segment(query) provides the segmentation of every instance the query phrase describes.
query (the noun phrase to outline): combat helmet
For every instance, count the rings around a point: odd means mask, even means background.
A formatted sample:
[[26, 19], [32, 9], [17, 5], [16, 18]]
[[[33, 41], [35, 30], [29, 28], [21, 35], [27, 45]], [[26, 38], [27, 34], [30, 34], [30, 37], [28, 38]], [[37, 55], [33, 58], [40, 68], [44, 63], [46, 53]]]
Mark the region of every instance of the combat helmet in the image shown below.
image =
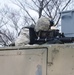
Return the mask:
[[52, 26], [54, 24], [52, 20], [50, 19], [52, 18], [42, 17], [40, 18], [39, 18], [35, 26], [36, 33], [37, 32], [41, 30], [46, 31], [51, 27], [49, 26]]

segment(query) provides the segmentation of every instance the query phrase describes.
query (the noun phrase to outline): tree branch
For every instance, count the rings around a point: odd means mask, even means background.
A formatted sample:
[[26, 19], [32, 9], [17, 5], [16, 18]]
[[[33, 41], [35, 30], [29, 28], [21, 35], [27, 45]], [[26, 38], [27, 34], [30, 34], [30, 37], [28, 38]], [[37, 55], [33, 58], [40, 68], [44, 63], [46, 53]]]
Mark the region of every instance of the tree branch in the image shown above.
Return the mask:
[[23, 8], [22, 8], [28, 15], [34, 23], [35, 25], [36, 23], [34, 19], [33, 19], [29, 13], [25, 8], [22, 3], [18, 0], [18, 1], [21, 5]]
[[5, 36], [12, 42], [10, 38], [4, 33], [2, 33], [0, 30], [0, 34], [2, 34]]
[[65, 9], [70, 2], [72, 0], [69, 0], [63, 8], [62, 11]]

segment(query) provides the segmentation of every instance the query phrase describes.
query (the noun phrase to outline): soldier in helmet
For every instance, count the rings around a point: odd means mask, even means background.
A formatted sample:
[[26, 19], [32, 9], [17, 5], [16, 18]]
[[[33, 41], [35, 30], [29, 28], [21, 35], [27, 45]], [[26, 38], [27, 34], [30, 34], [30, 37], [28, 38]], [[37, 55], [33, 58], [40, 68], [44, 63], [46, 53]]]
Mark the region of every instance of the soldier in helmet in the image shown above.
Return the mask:
[[39, 18], [36, 24], [35, 28], [36, 32], [40, 31], [41, 30], [46, 31], [50, 29], [52, 25], [53, 26], [54, 25], [53, 21], [49, 18], [45, 17], [40, 17], [42, 18]]
[[24, 27], [21, 29], [21, 30], [19, 35], [15, 42], [15, 46], [19, 46], [26, 45], [30, 42], [29, 37], [29, 29]]
[[[35, 26], [35, 30], [37, 32], [38, 32], [42, 30], [42, 31], [46, 31], [50, 29], [51, 27], [52, 25], [53, 27], [53, 21], [51, 19], [44, 17], [40, 17], [42, 18], [39, 18]], [[22, 28], [19, 36], [18, 37], [15, 42], [15, 46], [17, 46], [26, 45], [30, 43], [30, 40], [29, 29], [25, 27], [23, 28]], [[39, 32], [38, 34], [37, 38], [39, 36]], [[34, 26], [35, 25], [32, 25], [30, 26]], [[32, 36], [32, 35], [31, 34], [31, 36]], [[33, 34], [33, 36], [34, 36], [34, 35]]]
[[46, 37], [47, 33], [42, 33], [43, 31], [47, 31], [46, 32], [50, 30], [51, 30], [51, 28], [54, 24], [53, 20], [50, 19], [52, 18], [42, 17], [40, 18], [39, 18], [35, 26], [35, 30], [38, 34], [37, 33], [38, 40], [43, 37], [44, 39]]
[[15, 42], [15, 46], [20, 46], [25, 45], [29, 45], [30, 41], [29, 29], [30, 27], [34, 28], [34, 27], [33, 23], [31, 26], [24, 27], [22, 28], [18, 37]]

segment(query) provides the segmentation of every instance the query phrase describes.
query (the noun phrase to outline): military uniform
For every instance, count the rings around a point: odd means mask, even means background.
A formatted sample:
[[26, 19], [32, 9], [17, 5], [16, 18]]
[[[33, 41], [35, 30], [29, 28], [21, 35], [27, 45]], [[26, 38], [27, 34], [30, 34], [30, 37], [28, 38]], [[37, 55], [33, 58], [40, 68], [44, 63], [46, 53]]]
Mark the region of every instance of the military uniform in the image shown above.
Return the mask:
[[[18, 37], [15, 42], [15, 46], [17, 46], [26, 45], [30, 43], [30, 40], [29, 29], [24, 27], [23, 29], [22, 27], [22, 29], [19, 36]], [[51, 19], [44, 17], [40, 17], [42, 18], [39, 18], [35, 26], [35, 31], [37, 32], [41, 30], [45, 31], [49, 30], [50, 25], [50, 21]]]
[[16, 40], [15, 42], [15, 46], [20, 46], [29, 44], [30, 41], [29, 36], [29, 29], [24, 27], [23, 29], [22, 27], [20, 34]]

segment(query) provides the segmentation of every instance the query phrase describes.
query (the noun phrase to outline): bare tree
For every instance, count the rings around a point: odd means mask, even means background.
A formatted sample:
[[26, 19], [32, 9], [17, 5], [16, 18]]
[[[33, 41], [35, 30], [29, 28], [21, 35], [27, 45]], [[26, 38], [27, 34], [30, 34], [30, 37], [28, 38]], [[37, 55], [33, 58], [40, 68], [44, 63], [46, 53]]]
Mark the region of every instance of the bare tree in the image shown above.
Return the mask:
[[[18, 23], [20, 19], [20, 15], [19, 12], [15, 10], [14, 11], [6, 5], [6, 4], [4, 8], [0, 9], [0, 43], [3, 43], [3, 45], [7, 45], [15, 40], [15, 37], [16, 37], [15, 33], [18, 35], [18, 32], [19, 32], [18, 30], [19, 30], [19, 28], [20, 26], [19, 26], [19, 23]], [[15, 33], [13, 32], [14, 29]], [[10, 9], [11, 9], [11, 10]], [[12, 11], [11, 11], [12, 10]]]
[[16, 3], [15, 4], [22, 8], [29, 16], [34, 23], [36, 23], [32, 16], [30, 14], [27, 9], [36, 11], [38, 14], [38, 18], [40, 18], [42, 16], [46, 16], [50, 17], [55, 21], [55, 25], [57, 25], [60, 19], [60, 14], [58, 13], [64, 11], [71, 1], [72, 0], [64, 0], [66, 1], [62, 0], [31, 0], [31, 3], [26, 0], [16, 0]]
[[55, 21], [55, 25], [57, 25], [60, 19], [61, 15], [59, 13], [63, 11], [64, 11], [71, 1], [72, 0], [64, 0], [66, 1], [62, 0], [51, 0], [51, 1], [46, 7], [44, 10], [44, 14], [45, 14], [49, 17], [50, 17]]
[[1, 9], [0, 10], [0, 28], [6, 25], [8, 22], [9, 21], [5, 20], [6, 14], [7, 16], [8, 11], [3, 8]]
[[1, 9], [0, 10], [0, 41], [3, 41], [1, 42], [0, 43], [3, 43], [3, 45], [8, 45], [9, 41], [10, 43], [13, 42], [18, 36], [18, 34], [21, 28], [24, 26], [31, 24], [32, 23], [31, 19], [33, 18], [27, 17], [29, 15], [25, 14], [27, 15], [22, 15], [25, 13], [21, 14], [19, 10], [16, 10], [12, 8], [8, 7], [8, 5], [6, 5]]
[[14, 10], [10, 10], [8, 13], [7, 17], [11, 23], [10, 26], [15, 29], [17, 34], [18, 34], [19, 30], [18, 32], [19, 29], [19, 27], [18, 23], [20, 19], [20, 13], [19, 12]]
[[14, 41], [14, 34], [9, 32], [9, 31], [2, 29], [0, 32], [0, 44], [2, 44], [2, 46], [6, 46], [10, 44], [10, 43]]

